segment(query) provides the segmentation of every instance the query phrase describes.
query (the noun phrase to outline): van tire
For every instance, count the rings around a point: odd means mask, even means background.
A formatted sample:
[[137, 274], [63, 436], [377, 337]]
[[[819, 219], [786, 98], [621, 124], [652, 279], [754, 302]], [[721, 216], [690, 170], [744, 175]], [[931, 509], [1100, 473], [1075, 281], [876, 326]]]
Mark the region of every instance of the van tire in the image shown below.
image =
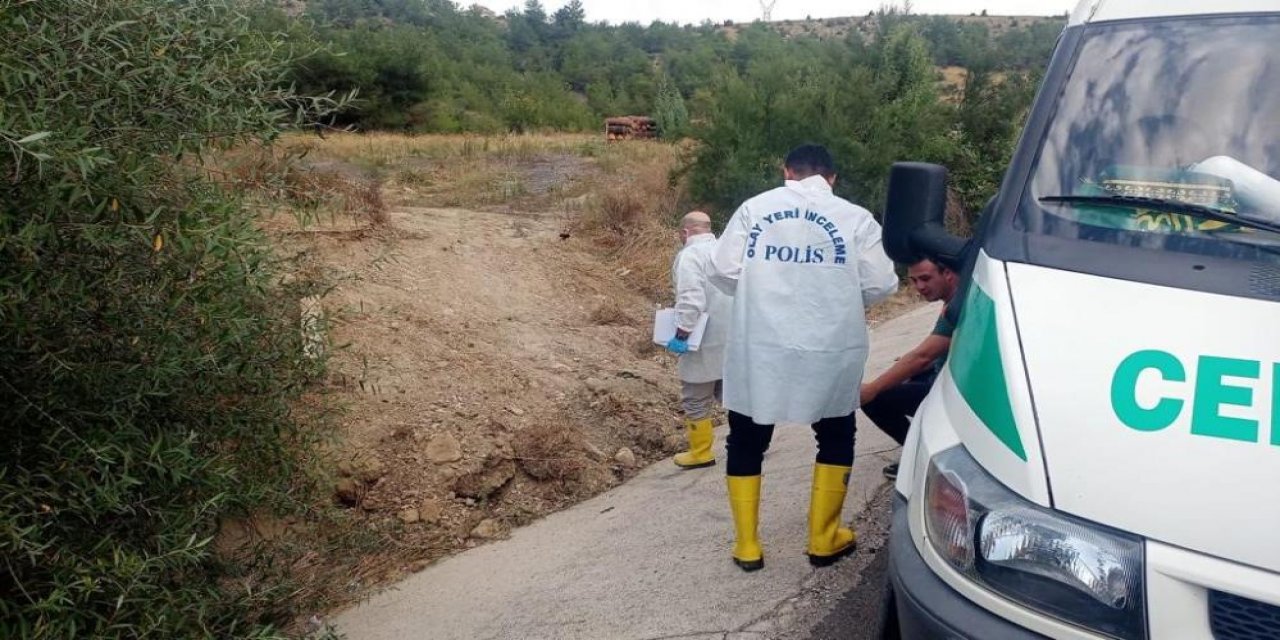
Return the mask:
[[879, 608], [878, 623], [878, 628], [873, 637], [883, 640], [901, 640], [900, 628], [896, 608], [896, 596], [890, 580], [886, 579]]

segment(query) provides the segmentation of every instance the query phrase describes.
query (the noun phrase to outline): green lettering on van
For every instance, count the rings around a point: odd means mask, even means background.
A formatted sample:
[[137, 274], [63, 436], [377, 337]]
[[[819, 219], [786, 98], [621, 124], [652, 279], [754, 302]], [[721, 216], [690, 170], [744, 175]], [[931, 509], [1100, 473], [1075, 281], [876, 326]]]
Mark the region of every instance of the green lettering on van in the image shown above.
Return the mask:
[[996, 321], [996, 310], [994, 302], [974, 281], [970, 283], [962, 317], [954, 335], [948, 363], [952, 376], [961, 395], [984, 425], [1021, 460], [1026, 461], [1027, 455], [1017, 427], [1008, 393], [1006, 378], [1001, 358]]
[[1180, 361], [1173, 354], [1156, 350], [1143, 350], [1130, 355], [1120, 363], [1113, 378], [1111, 389], [1112, 406], [1117, 416], [1126, 426], [1139, 431], [1157, 431], [1171, 426], [1182, 411], [1184, 401], [1171, 398], [1162, 398], [1151, 408], [1141, 407], [1136, 398], [1137, 380], [1142, 372], [1148, 369], [1155, 369], [1166, 381], [1185, 382], [1187, 373]]
[[1254, 420], [1224, 416], [1220, 412], [1221, 405], [1251, 406], [1253, 401], [1253, 390], [1247, 387], [1227, 385], [1222, 379], [1227, 376], [1256, 379], [1260, 376], [1260, 362], [1209, 356], [1202, 356], [1199, 360], [1196, 381], [1191, 430], [1191, 434], [1249, 442], [1258, 442], [1258, 423]]
[[[1151, 407], [1140, 406], [1136, 397], [1139, 378], [1146, 370], [1155, 370], [1165, 382], [1184, 382], [1188, 379], [1186, 365], [1173, 354], [1156, 350], [1144, 350], [1129, 355], [1117, 366], [1111, 382], [1111, 400], [1114, 413], [1124, 425], [1137, 431], [1152, 432], [1167, 428], [1183, 416], [1190, 404], [1190, 434], [1242, 442], [1262, 444], [1268, 440], [1260, 431], [1266, 426], [1255, 403], [1257, 394], [1266, 393], [1255, 384], [1261, 379], [1264, 363], [1259, 361], [1213, 356], [1200, 356], [1196, 365], [1194, 389], [1180, 393], [1183, 397], [1162, 397]], [[1280, 447], [1280, 363], [1271, 363], [1271, 387], [1270, 444]], [[1225, 406], [1253, 409], [1255, 418], [1223, 415]], [[1234, 378], [1255, 383], [1232, 383], [1225, 378]]]
[[1273, 366], [1272, 383], [1272, 402], [1271, 425], [1271, 445], [1280, 446], [1280, 363], [1275, 363]]

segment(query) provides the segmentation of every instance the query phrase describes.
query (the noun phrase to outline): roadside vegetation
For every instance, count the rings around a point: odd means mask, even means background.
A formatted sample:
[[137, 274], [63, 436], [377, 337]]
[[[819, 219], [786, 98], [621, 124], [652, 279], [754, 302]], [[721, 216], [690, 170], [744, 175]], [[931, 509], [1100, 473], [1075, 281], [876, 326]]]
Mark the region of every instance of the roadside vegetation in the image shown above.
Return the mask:
[[326, 424], [294, 402], [324, 362], [305, 357], [298, 327], [300, 298], [315, 293], [316, 282], [281, 279], [283, 269], [232, 182], [204, 172], [198, 159], [216, 149], [270, 139], [284, 129], [340, 107], [329, 100], [309, 100], [280, 87], [294, 56], [286, 40], [258, 30], [228, 2], [42, 0], [0, 4], [0, 213], [0, 515], [0, 638], [275, 638], [292, 618], [290, 585], [270, 554], [219, 555], [211, 543], [221, 522], [260, 511], [305, 521], [314, 498], [310, 456]]

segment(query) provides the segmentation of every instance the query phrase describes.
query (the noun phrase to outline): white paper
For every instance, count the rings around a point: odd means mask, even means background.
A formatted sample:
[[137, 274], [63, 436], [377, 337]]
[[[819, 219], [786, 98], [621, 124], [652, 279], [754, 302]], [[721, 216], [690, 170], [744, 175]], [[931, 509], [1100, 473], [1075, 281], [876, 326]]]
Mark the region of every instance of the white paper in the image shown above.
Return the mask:
[[[657, 310], [654, 317], [653, 342], [658, 345], [664, 346], [676, 335], [678, 315], [672, 307]], [[700, 345], [708, 319], [708, 314], [702, 313], [687, 341], [690, 351], [697, 351]]]

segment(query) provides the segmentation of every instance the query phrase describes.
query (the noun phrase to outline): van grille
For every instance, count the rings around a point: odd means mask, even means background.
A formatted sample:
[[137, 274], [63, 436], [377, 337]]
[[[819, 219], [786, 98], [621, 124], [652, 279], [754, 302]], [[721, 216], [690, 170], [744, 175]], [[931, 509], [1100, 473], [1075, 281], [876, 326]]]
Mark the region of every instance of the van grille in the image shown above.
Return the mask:
[[1280, 297], [1280, 268], [1269, 265], [1259, 265], [1254, 268], [1250, 274], [1250, 287], [1253, 293], [1273, 297]]
[[1216, 640], [1274, 640], [1280, 637], [1280, 606], [1271, 605], [1227, 593], [1212, 591], [1210, 595], [1210, 609], [1211, 629]]

